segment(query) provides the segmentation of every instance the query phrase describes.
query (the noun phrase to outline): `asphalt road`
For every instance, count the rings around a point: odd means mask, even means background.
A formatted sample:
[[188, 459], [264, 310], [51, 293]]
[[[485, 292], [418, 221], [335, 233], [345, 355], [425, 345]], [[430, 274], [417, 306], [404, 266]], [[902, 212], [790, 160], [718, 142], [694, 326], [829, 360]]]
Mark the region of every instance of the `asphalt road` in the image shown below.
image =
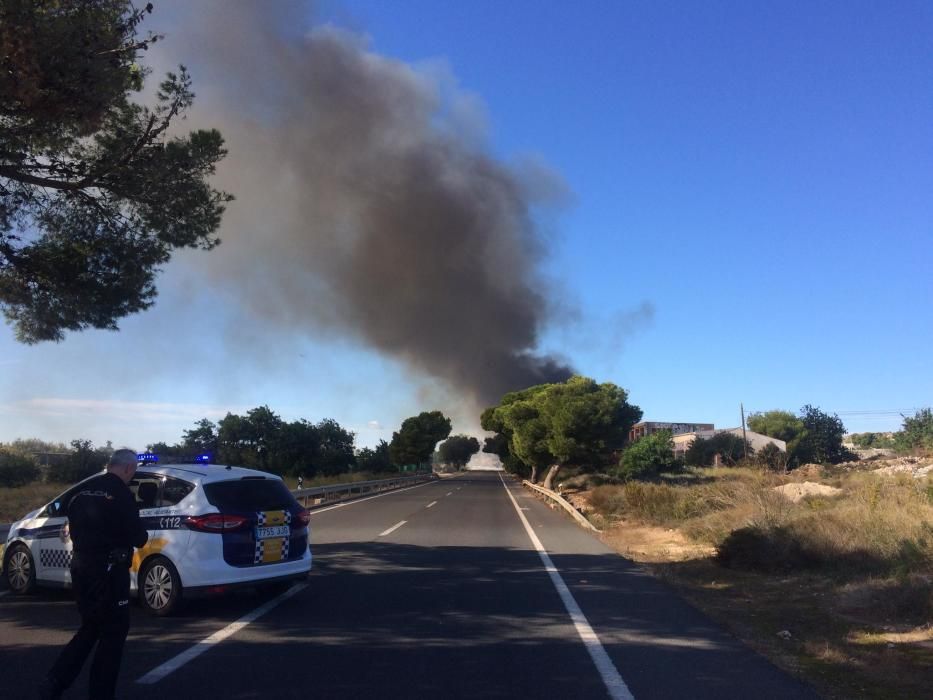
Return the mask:
[[[610, 550], [570, 520], [495, 473], [470, 473], [313, 513], [312, 538], [315, 566], [307, 581], [279, 596], [248, 593], [192, 602], [180, 615], [166, 619], [149, 617], [135, 606], [118, 692], [119, 697], [164, 698], [510, 698], [765, 699], [816, 698], [816, 694], [734, 640], [665, 587]], [[0, 688], [5, 698], [31, 698], [35, 680], [44, 674], [77, 625], [78, 617], [67, 591], [44, 591], [24, 599], [0, 592]], [[547, 555], [538, 554], [519, 514], [523, 514]], [[86, 676], [82, 676], [70, 697], [84, 697]]]

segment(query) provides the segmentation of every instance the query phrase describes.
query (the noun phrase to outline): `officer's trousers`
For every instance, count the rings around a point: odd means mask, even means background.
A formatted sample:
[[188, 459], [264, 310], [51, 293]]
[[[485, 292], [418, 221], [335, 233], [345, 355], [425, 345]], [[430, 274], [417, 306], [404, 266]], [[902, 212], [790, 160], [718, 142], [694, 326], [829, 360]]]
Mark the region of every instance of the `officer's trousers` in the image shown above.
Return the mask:
[[62, 690], [69, 688], [80, 672], [87, 658], [96, 646], [96, 652], [90, 669], [89, 700], [113, 700], [123, 651], [129, 627], [129, 573], [125, 566], [101, 564], [84, 564], [76, 560], [71, 567], [73, 587], [81, 619], [81, 625], [77, 632], [61, 653], [50, 673], [50, 680]]

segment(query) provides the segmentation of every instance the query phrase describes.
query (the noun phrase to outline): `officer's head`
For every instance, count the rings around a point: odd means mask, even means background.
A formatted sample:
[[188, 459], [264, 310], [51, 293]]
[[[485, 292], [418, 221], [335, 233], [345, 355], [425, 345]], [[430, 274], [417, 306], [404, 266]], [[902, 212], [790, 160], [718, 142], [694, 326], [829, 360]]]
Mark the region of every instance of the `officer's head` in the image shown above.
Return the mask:
[[111, 456], [106, 470], [119, 476], [127, 485], [132, 480], [136, 472], [137, 464], [137, 454], [134, 450], [128, 449], [117, 449]]

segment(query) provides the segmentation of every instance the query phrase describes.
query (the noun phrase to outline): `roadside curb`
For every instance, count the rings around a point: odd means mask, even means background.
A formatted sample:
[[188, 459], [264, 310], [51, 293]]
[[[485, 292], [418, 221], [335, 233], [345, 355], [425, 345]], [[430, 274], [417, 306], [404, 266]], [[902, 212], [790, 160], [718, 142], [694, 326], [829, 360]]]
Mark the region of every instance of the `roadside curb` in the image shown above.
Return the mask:
[[600, 531], [565, 499], [558, 493], [534, 484], [527, 480], [523, 480], [522, 485], [552, 500], [573, 516], [576, 521], [585, 528], [598, 533], [602, 532]]

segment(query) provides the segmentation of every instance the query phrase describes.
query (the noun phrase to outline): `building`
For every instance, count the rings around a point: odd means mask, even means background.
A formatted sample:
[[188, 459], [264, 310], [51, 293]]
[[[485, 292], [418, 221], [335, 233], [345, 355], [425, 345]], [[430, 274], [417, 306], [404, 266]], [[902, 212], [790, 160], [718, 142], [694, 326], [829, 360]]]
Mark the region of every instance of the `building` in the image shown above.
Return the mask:
[[[742, 428], [738, 428], [716, 430], [712, 429], [677, 434], [673, 437], [675, 457], [682, 457], [693, 442], [697, 437], [708, 439], [719, 433], [730, 433], [741, 438], [743, 433]], [[757, 453], [768, 444], [773, 444], [782, 452], [786, 452], [786, 445], [784, 441], [751, 431], [746, 429], [745, 435], [750, 447]]]
[[646, 421], [635, 424], [631, 429], [629, 433], [629, 442], [633, 442], [642, 437], [664, 430], [669, 430], [674, 435], [679, 435], [685, 433], [695, 433], [699, 431], [710, 431], [714, 430], [714, 424], [695, 423], [653, 422]]

